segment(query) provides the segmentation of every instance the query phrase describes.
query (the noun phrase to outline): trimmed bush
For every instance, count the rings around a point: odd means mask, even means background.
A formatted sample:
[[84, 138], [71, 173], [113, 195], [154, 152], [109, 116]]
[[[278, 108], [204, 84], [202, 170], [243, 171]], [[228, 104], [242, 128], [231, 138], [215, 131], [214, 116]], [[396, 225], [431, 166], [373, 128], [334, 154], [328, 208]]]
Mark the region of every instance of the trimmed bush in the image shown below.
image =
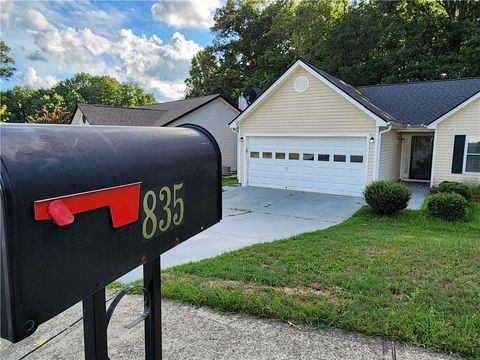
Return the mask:
[[472, 197], [472, 192], [470, 188], [465, 184], [457, 182], [445, 181], [441, 183], [440, 182], [438, 189], [439, 192], [444, 193], [454, 193], [458, 194], [462, 196], [467, 200], [470, 200]]
[[391, 216], [395, 215], [406, 208], [411, 197], [411, 191], [402, 183], [395, 181], [376, 181], [368, 185], [367, 185], [363, 193], [366, 202], [373, 210], [376, 215], [386, 215]]
[[458, 221], [466, 219], [468, 202], [464, 197], [459, 194], [455, 193], [450, 193], [444, 192], [432, 195], [428, 200], [428, 209], [431, 214], [436, 217], [449, 221]]

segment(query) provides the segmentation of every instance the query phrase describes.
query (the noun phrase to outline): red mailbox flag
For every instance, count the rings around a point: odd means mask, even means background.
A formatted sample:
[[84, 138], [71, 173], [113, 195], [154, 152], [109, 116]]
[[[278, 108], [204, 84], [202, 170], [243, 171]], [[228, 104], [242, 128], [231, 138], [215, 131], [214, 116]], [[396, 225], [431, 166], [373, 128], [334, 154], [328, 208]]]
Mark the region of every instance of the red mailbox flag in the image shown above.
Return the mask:
[[113, 225], [114, 229], [139, 220], [139, 210], [140, 188], [141, 182], [129, 184], [62, 196], [48, 199], [38, 200], [34, 202], [34, 211], [36, 220], [48, 220], [52, 219], [58, 226], [65, 226], [74, 222], [74, 214], [80, 213], [108, 206], [110, 210]]

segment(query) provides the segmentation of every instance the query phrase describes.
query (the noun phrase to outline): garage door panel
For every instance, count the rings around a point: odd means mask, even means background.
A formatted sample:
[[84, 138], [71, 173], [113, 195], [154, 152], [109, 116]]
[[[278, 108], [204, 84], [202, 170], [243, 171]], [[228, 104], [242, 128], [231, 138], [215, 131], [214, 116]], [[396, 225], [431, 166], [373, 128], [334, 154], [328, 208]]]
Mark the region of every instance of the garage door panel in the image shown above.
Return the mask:
[[[259, 186], [288, 189], [360, 196], [366, 181], [366, 137], [253, 137], [249, 137], [248, 143], [249, 153], [254, 152], [256, 157], [248, 157], [248, 185]], [[319, 161], [319, 154], [328, 155], [328, 161]], [[295, 154], [298, 160], [289, 159], [289, 154]], [[351, 162], [350, 155], [356, 155], [355, 162]], [[276, 158], [277, 153], [281, 154], [285, 159]], [[335, 158], [344, 161], [334, 161], [334, 155], [342, 155]]]

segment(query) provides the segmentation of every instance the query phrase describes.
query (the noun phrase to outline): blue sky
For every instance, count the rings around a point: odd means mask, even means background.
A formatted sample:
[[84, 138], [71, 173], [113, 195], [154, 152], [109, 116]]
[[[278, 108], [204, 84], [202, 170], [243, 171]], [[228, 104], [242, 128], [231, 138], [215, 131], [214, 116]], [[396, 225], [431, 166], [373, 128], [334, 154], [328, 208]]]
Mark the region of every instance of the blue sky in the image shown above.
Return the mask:
[[188, 74], [191, 57], [200, 49], [210, 44], [214, 36], [209, 29], [213, 21], [213, 13], [221, 4], [222, 0], [140, 1], [69, 1], [65, 0], [52, 2], [0, 0], [1, 38], [12, 48], [11, 55], [16, 61], [17, 72], [10, 80], [2, 82], [2, 89], [6, 89], [18, 84], [31, 86], [35, 88], [53, 86], [58, 80], [70, 77], [77, 72], [86, 72], [97, 75], [110, 75], [122, 81], [134, 81], [147, 90], [153, 92], [159, 101], [171, 100], [183, 97], [185, 88], [184, 81]]

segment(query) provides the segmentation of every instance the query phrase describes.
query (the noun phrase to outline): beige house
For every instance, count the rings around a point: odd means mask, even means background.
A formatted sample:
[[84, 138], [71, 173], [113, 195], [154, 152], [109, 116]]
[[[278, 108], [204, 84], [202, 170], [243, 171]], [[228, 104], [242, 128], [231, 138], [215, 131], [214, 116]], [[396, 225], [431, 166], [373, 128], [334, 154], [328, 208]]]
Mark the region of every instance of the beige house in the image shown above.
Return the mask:
[[398, 179], [425, 182], [434, 186], [445, 180], [450, 180], [480, 184], [480, 78], [473, 78], [360, 87], [356, 88], [303, 60], [298, 60], [250, 106], [231, 122], [230, 126], [238, 133], [238, 177], [243, 186], [256, 186], [358, 196], [367, 184], [375, 180], [386, 179]]
[[236, 135], [228, 125], [239, 113], [239, 110], [226, 101], [220, 94], [215, 94], [183, 100], [159, 103], [133, 108], [116, 106], [85, 104], [78, 104], [71, 121], [71, 125], [107, 125], [130, 126], [162, 126], [175, 127], [184, 124], [194, 124], [203, 127], [213, 135], [219, 145], [222, 157], [222, 165], [228, 167], [235, 173], [237, 164], [237, 156]]

